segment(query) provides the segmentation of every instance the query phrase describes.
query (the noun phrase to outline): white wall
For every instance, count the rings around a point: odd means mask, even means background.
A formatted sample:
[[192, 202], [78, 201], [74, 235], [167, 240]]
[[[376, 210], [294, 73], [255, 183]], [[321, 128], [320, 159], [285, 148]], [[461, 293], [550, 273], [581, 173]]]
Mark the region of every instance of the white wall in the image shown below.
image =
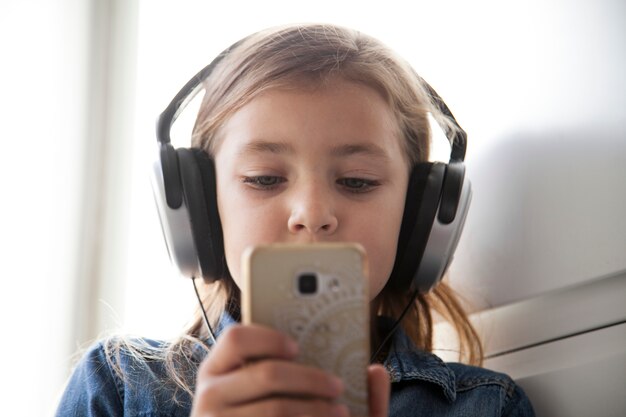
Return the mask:
[[500, 48], [485, 48], [488, 44], [478, 45], [481, 61], [470, 60], [468, 65], [479, 65], [484, 73], [457, 106], [463, 120], [469, 115], [470, 148], [467, 165], [474, 186], [475, 196], [453, 270], [454, 282], [480, 306], [497, 306], [626, 270], [626, 88], [626, 2], [605, 0], [600, 2], [544, 2], [521, 6], [526, 11], [507, 28], [505, 23], [491, 36], [499, 38]]

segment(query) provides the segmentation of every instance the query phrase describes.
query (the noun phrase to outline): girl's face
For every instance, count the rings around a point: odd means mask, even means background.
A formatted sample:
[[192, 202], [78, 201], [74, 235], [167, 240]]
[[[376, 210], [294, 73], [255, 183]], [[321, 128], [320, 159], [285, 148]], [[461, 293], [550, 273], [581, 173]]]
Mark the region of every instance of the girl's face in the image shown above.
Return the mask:
[[324, 88], [295, 90], [271, 89], [256, 97], [236, 112], [221, 128], [215, 154], [218, 206], [223, 229], [226, 259], [235, 282], [241, 288], [241, 255], [248, 246], [280, 242], [359, 242], [365, 249], [369, 259], [371, 299], [378, 294], [388, 279], [394, 263], [408, 180], [408, 164], [402, 150], [400, 133], [391, 110], [377, 91], [365, 86], [336, 79]]

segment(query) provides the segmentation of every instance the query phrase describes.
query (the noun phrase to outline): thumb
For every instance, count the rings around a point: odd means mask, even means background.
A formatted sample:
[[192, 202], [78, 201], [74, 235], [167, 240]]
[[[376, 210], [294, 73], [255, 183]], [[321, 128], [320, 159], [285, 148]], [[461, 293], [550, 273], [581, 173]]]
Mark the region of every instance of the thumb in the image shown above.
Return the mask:
[[390, 395], [390, 378], [385, 368], [379, 364], [375, 364], [368, 367], [368, 385], [369, 403], [370, 417], [386, 417], [388, 414], [389, 401]]

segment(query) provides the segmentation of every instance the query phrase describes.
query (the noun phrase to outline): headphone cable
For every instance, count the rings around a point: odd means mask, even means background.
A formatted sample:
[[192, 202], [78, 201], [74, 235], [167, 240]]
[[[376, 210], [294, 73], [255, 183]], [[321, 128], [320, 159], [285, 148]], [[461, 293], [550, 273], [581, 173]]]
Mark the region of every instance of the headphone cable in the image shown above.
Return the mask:
[[401, 322], [411, 306], [414, 305], [416, 299], [419, 293], [419, 290], [415, 290], [409, 301], [397, 320], [396, 320], [394, 324], [383, 340], [379, 345], [379, 346], [374, 353], [370, 358], [370, 363], [374, 363], [377, 356], [388, 341], [398, 328]]
[[210, 324], [205, 310], [203, 304], [202, 300], [199, 294], [195, 280], [196, 278], [192, 276], [192, 281], [194, 289], [195, 294], [199, 304], [202, 314], [204, 322], [208, 332], [208, 334], [211, 340], [211, 345], [216, 345], [216, 338], [212, 328]]

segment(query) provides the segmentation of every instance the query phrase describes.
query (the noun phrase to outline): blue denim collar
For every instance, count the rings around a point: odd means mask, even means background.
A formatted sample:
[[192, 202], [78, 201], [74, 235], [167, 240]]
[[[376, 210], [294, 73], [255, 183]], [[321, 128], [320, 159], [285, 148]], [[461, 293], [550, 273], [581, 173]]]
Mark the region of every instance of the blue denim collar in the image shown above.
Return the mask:
[[401, 328], [398, 328], [393, 336], [390, 350], [384, 364], [390, 375], [392, 383], [398, 383], [404, 381], [418, 380], [433, 384], [441, 388], [446, 399], [450, 402], [454, 402], [456, 398], [456, 377], [453, 371], [438, 357], [434, 354], [417, 349], [407, 335], [403, 332]]

